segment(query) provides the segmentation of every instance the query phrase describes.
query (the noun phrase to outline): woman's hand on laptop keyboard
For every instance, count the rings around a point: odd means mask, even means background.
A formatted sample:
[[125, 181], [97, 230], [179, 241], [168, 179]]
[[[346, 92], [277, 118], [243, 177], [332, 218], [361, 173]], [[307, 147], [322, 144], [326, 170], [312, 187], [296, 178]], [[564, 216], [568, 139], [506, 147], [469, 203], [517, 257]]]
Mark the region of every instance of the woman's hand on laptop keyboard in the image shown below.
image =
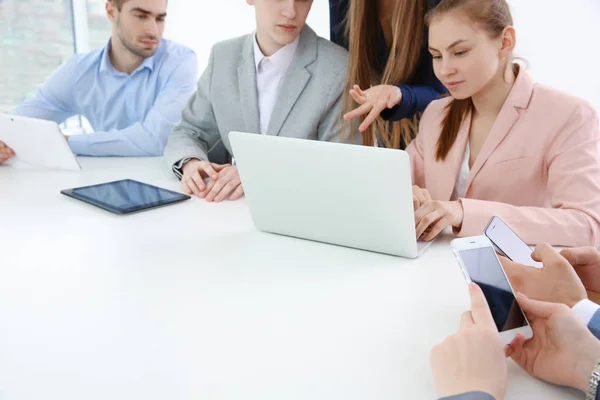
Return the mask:
[[4, 143], [5, 142], [0, 141], [0, 163], [2, 163], [15, 156], [15, 154], [13, 150]]
[[461, 203], [457, 201], [428, 201], [415, 211], [415, 222], [417, 239], [421, 239], [425, 241], [431, 241], [436, 237], [445, 229], [449, 226], [456, 228], [461, 228], [464, 216], [464, 212]]
[[415, 211], [425, 204], [427, 202], [432, 200], [432, 199], [427, 189], [423, 189], [418, 186], [415, 185], [412, 187], [413, 191], [413, 203], [414, 211]]

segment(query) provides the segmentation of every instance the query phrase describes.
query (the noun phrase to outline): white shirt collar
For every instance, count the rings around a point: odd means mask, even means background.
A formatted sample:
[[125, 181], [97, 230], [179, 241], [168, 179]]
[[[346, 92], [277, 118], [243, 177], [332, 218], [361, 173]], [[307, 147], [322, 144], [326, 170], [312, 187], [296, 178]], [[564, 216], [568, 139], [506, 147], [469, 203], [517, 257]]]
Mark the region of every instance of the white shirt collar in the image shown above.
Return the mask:
[[256, 37], [256, 33], [254, 33], [254, 57], [256, 69], [258, 71], [261, 62], [265, 59], [269, 59], [278, 71], [284, 76], [292, 62], [292, 61], [298, 46], [300, 34], [292, 43], [285, 46], [269, 57], [265, 56], [260, 49]]

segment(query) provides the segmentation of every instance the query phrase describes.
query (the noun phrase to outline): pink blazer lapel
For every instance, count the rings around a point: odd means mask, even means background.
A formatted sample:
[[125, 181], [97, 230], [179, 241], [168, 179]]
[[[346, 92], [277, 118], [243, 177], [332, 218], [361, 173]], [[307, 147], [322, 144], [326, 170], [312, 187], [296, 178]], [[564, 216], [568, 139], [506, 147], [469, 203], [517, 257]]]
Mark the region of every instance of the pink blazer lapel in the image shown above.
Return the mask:
[[474, 178], [475, 178], [492, 154], [504, 139], [518, 120], [520, 116], [520, 108], [527, 108], [533, 92], [534, 83], [527, 71], [521, 70], [489, 134], [486, 140], [471, 169], [466, 188], [467, 195]]

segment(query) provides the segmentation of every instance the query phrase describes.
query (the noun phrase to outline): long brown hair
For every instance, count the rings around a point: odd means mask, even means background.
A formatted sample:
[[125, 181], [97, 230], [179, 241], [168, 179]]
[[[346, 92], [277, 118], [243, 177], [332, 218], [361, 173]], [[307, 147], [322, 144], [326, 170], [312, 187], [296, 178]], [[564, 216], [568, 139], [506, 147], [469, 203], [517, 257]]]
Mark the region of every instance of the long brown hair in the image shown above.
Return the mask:
[[[503, 33], [505, 28], [513, 25], [513, 20], [509, 6], [505, 0], [442, 0], [437, 7], [426, 13], [425, 22], [429, 28], [433, 20], [451, 12], [461, 12], [472, 22], [476, 24], [481, 28], [486, 30], [493, 39], [499, 38]], [[436, 161], [444, 160], [456, 140], [459, 131], [466, 118], [474, 109], [472, 98], [459, 100], [454, 98], [446, 107], [446, 115], [442, 123], [442, 131], [438, 140], [436, 152]], [[513, 72], [517, 75], [519, 71], [519, 65], [513, 64]], [[507, 61], [512, 64], [512, 59]]]
[[[420, 57], [424, 35], [424, 17], [427, 10], [427, 0], [396, 0], [396, 5], [392, 13], [392, 25], [393, 37], [389, 58], [382, 73], [375, 70], [375, 63], [378, 57], [380, 22], [378, 12], [378, 7], [374, 6], [375, 0], [351, 0], [346, 22], [346, 31], [349, 41], [349, 63], [345, 94], [347, 112], [358, 106], [349, 94], [350, 89], [356, 84], [363, 89], [368, 88], [373, 85], [384, 84], [396, 85], [409, 82], [414, 73]], [[417, 134], [418, 116], [411, 119], [405, 119], [398, 122], [386, 122], [380, 117], [363, 134], [363, 145], [373, 146], [375, 137], [381, 138], [385, 147], [399, 148], [401, 143], [401, 137], [407, 145]]]

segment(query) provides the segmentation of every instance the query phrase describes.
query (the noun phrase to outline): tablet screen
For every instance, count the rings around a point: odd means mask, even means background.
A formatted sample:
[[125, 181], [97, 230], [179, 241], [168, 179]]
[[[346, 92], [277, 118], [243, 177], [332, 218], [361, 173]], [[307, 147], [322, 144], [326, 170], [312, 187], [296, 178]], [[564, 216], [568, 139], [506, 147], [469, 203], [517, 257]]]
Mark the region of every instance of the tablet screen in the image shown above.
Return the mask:
[[110, 211], [122, 214], [135, 212], [176, 202], [189, 199], [189, 196], [132, 180], [121, 180], [102, 184], [84, 187], [63, 191], [62, 193], [101, 207]]

